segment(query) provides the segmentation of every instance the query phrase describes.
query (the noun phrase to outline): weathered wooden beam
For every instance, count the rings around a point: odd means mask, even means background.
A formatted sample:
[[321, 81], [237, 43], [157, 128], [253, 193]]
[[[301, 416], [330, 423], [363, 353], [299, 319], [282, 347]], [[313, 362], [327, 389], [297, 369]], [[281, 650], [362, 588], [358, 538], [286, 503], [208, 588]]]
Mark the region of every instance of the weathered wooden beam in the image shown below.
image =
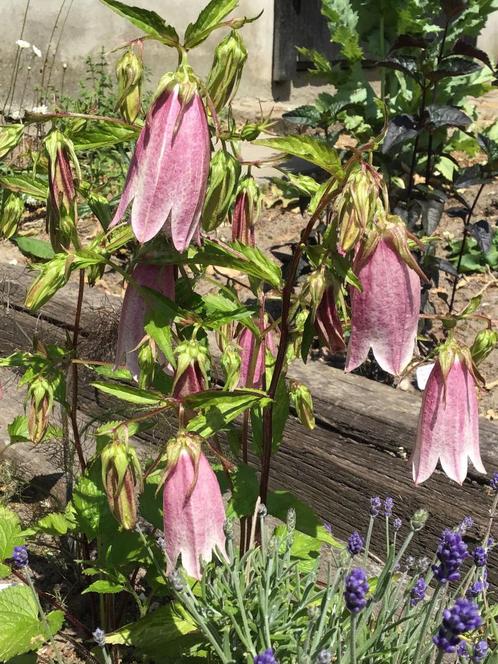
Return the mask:
[[[437, 537], [444, 527], [457, 525], [468, 513], [476, 519], [476, 526], [468, 535], [469, 542], [476, 542], [486, 531], [490, 501], [485, 488], [485, 479], [471, 468], [468, 480], [460, 487], [438, 472], [421, 487], [414, 487], [408, 458], [414, 443], [420, 396], [403, 392], [356, 375], [347, 375], [320, 362], [310, 362], [307, 366], [297, 363], [291, 366], [291, 377], [308, 383], [313, 393], [317, 426], [314, 431], [307, 431], [291, 416], [283, 442], [272, 463], [272, 486], [289, 489], [314, 508], [323, 519], [330, 522], [336, 535], [343, 538], [353, 530], [365, 531], [368, 520], [369, 497], [373, 495], [392, 496], [396, 502], [396, 513], [405, 521], [401, 535], [407, 532], [407, 520], [418, 507], [426, 507], [431, 514], [426, 529], [416, 538], [415, 549], [419, 555], [433, 554]], [[41, 319], [22, 309], [22, 297], [17, 298], [33, 277], [17, 269], [12, 273], [8, 265], [4, 271], [16, 280], [16, 288], [10, 291], [10, 310], [0, 321], [0, 354], [6, 354], [19, 347], [26, 347], [34, 330], [47, 339], [62, 340], [74, 313], [75, 299], [74, 286], [70, 284], [43, 309]], [[115, 417], [118, 402], [95, 392], [89, 385], [82, 385], [80, 408], [86, 419]], [[489, 472], [498, 469], [498, 426], [481, 418], [480, 426], [483, 461]], [[136, 445], [148, 455], [174, 431], [176, 422], [166, 418], [148, 432], [137, 437]], [[84, 331], [89, 339], [99, 306], [112, 306], [99, 295], [94, 300], [93, 291], [89, 291], [90, 311], [84, 321]], [[380, 521], [374, 532], [372, 543], [374, 552], [382, 556], [384, 541], [383, 525]], [[498, 569], [498, 556], [493, 553], [492, 568]], [[57, 325], [59, 316], [66, 329]], [[498, 574], [491, 577], [498, 582]]]

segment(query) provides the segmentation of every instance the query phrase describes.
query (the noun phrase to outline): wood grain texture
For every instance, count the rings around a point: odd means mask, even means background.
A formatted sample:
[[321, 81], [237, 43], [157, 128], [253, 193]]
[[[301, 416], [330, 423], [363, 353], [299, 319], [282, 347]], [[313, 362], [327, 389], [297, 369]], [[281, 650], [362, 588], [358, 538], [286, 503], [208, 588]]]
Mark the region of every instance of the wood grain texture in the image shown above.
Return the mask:
[[[368, 523], [369, 498], [374, 495], [394, 497], [396, 504], [395, 513], [403, 519], [402, 537], [407, 533], [409, 517], [420, 507], [428, 508], [430, 515], [428, 526], [416, 537], [414, 549], [417, 555], [432, 555], [439, 535], [444, 527], [454, 527], [469, 513], [476, 519], [476, 527], [467, 535], [469, 544], [475, 544], [485, 532], [491, 498], [486, 487], [487, 479], [470, 468], [469, 477], [461, 487], [449, 480], [439, 470], [421, 487], [414, 487], [408, 458], [414, 442], [420, 399], [419, 395], [409, 394], [355, 375], [347, 375], [320, 362], [310, 362], [307, 366], [297, 363], [292, 366], [291, 377], [309, 384], [314, 398], [317, 427], [309, 432], [293, 417], [289, 419], [283, 442], [272, 463], [272, 487], [289, 489], [314, 508], [319, 516], [331, 523], [335, 536], [345, 538], [354, 530], [365, 531]], [[22, 305], [25, 289], [33, 277], [25, 271], [6, 266], [0, 272], [10, 283], [8, 307], [4, 289], [0, 289], [4, 312], [0, 324], [0, 354], [5, 355], [19, 348], [28, 348], [33, 331], [46, 340], [62, 341], [74, 313], [75, 288], [71, 283], [43, 308], [41, 316], [29, 314]], [[81, 415], [89, 424], [127, 414], [119, 402], [97, 392], [88, 384], [90, 377], [84, 374], [80, 402]], [[149, 430], [134, 439], [140, 454], [151, 457], [175, 430], [175, 421], [170, 417], [163, 417]], [[498, 471], [498, 426], [481, 418], [480, 428], [483, 461], [489, 472]], [[86, 303], [91, 305], [83, 319], [85, 337], [90, 340], [102, 308], [117, 307], [92, 289], [88, 291]], [[384, 550], [384, 521], [380, 519], [373, 532], [372, 549], [381, 557]], [[491, 569], [498, 570], [498, 555], [493, 554]], [[492, 572], [492, 580], [497, 583], [498, 575]]]

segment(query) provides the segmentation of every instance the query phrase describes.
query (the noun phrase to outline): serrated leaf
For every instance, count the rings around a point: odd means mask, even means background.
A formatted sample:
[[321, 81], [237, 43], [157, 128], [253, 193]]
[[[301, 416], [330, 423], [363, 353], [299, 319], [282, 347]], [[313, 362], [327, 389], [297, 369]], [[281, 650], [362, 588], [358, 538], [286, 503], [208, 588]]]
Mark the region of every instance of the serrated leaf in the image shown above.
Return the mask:
[[303, 159], [318, 166], [338, 178], [342, 177], [343, 173], [339, 156], [336, 150], [324, 141], [314, 137], [305, 135], [284, 136], [262, 139], [257, 139], [254, 143], [268, 147]]
[[63, 611], [53, 611], [47, 615], [49, 631], [39, 619], [37, 604], [29, 587], [22, 585], [13, 585], [0, 591], [0, 623], [2, 627], [0, 631], [0, 660], [7, 661], [18, 655], [38, 649], [50, 637], [57, 633], [62, 626], [64, 619]]
[[342, 54], [348, 61], [353, 62], [361, 60], [363, 52], [360, 46], [360, 36], [357, 28], [358, 22], [358, 13], [354, 11], [352, 3], [341, 0], [322, 0], [321, 13], [326, 17], [332, 37], [332, 41], [340, 45]]
[[14, 235], [11, 239], [17, 246], [23, 255], [45, 260], [49, 260], [53, 258], [55, 254], [50, 243], [44, 240], [39, 239], [35, 237], [16, 235]]
[[401, 72], [419, 82], [420, 78], [418, 64], [416, 58], [405, 56], [391, 56], [378, 62], [377, 65], [383, 67], [396, 70]]
[[74, 488], [71, 503], [74, 509], [75, 518], [78, 524], [79, 529], [88, 537], [93, 538], [98, 531], [101, 520], [104, 515], [108, 513], [108, 505], [106, 495], [101, 486], [96, 484], [92, 477], [87, 474], [80, 477]]
[[25, 173], [16, 173], [13, 175], [5, 175], [0, 178], [0, 186], [11, 191], [19, 193], [23, 193], [36, 199], [37, 200], [45, 201], [48, 196], [48, 184], [47, 180], [40, 177], [34, 177]]
[[19, 520], [16, 514], [7, 508], [0, 505], [0, 562], [1, 562], [12, 557], [13, 551], [15, 546], [19, 546], [23, 544], [24, 540]]
[[254, 468], [242, 463], [237, 465], [234, 471], [230, 473], [231, 489], [231, 497], [227, 511], [227, 517], [233, 516], [237, 518], [248, 516], [253, 514], [257, 498], [259, 494], [259, 483], [256, 472]]
[[482, 62], [492, 70], [493, 70], [493, 66], [489, 57], [487, 53], [472, 44], [467, 42], [464, 38], [460, 37], [453, 46], [452, 53], [456, 55], [461, 55], [480, 60]]
[[191, 248], [188, 253], [187, 262], [207, 266], [213, 265], [235, 269], [255, 278], [263, 280], [276, 287], [281, 284], [281, 271], [278, 265], [266, 256], [262, 251], [255, 247], [250, 247], [237, 242], [221, 244], [206, 239], [201, 248]]
[[194, 23], [188, 25], [185, 34], [185, 48], [190, 49], [196, 46], [206, 39], [213, 30], [217, 28], [224, 18], [238, 6], [240, 0], [211, 0], [201, 12]]
[[192, 408], [202, 409], [204, 412], [191, 419], [186, 427], [188, 431], [198, 433], [201, 437], [208, 438], [217, 432], [226, 428], [231, 422], [248, 409], [259, 402], [263, 405], [269, 404], [269, 399], [264, 392], [257, 390], [236, 390], [229, 392], [218, 390], [209, 390], [204, 392], [193, 394], [185, 398], [185, 404]]
[[138, 135], [138, 129], [108, 121], [91, 121], [78, 126], [77, 131], [67, 133], [73, 142], [74, 148], [77, 151], [95, 150], [104, 147], [108, 147], [135, 140]]
[[100, 0], [106, 5], [118, 14], [122, 16], [153, 38], [169, 46], [176, 46], [179, 42], [179, 38], [175, 29], [164, 21], [156, 12], [138, 7], [130, 6], [116, 0]]
[[492, 246], [492, 233], [491, 228], [489, 224], [486, 220], [482, 219], [470, 225], [469, 230], [470, 234], [475, 238], [479, 247], [482, 252], [487, 253], [489, 252]]
[[150, 391], [131, 386], [123, 385], [116, 383], [106, 383], [97, 381], [91, 385], [100, 391], [127, 402], [139, 405], [157, 406], [162, 404], [165, 405], [166, 403], [164, 396]]
[[50, 535], [57, 536], [61, 536], [66, 535], [69, 530], [71, 530], [74, 524], [69, 520], [65, 514], [61, 513], [57, 513], [53, 512], [38, 520], [36, 525], [36, 529]]
[[318, 127], [320, 123], [321, 114], [317, 107], [312, 105], [302, 105], [293, 110], [283, 113], [282, 117], [284, 117], [287, 121], [298, 124], [314, 127]]
[[181, 657], [184, 662], [183, 655], [188, 655], [191, 647], [201, 639], [200, 635], [192, 619], [179, 603], [171, 602], [135, 622], [121, 628], [117, 631], [106, 635], [106, 642], [110, 644], [120, 644], [134, 647], [156, 661], [161, 661], [166, 653], [172, 657]]
[[437, 81], [447, 77], [464, 76], [473, 73], [481, 68], [480, 65], [473, 61], [465, 58], [453, 56], [444, 59], [437, 70], [427, 73], [426, 76], [432, 81]]
[[89, 585], [86, 589], [81, 592], [81, 594], [85, 594], [93, 592], [100, 594], [113, 594], [121, 592], [124, 590], [124, 586], [121, 584], [112, 582], [108, 580], [104, 579], [99, 579]]

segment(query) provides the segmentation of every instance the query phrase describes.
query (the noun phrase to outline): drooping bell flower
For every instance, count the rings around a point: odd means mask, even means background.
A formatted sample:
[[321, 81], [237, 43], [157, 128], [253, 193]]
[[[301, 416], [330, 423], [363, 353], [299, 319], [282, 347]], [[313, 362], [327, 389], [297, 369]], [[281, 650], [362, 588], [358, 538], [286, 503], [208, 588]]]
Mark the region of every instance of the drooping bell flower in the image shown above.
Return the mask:
[[81, 179], [81, 173], [72, 142], [56, 129], [49, 133], [44, 142], [48, 161], [48, 170], [49, 196], [47, 202], [47, 228], [54, 251], [59, 252], [69, 247], [72, 239], [76, 238], [77, 202], [75, 180]]
[[406, 231], [402, 221], [395, 220], [386, 223], [384, 229], [376, 229], [359, 250], [354, 262], [353, 268], [361, 283], [362, 290], [351, 288], [351, 332], [346, 363], [346, 371], [351, 371], [366, 361], [370, 347], [378, 364], [385, 371], [396, 376], [401, 374], [413, 357], [420, 309], [421, 277], [426, 279], [408, 248]]
[[177, 365], [175, 370], [173, 388], [173, 396], [178, 399], [206, 389], [209, 381], [208, 375], [209, 365], [209, 354], [205, 345], [195, 340], [188, 340], [181, 343], [176, 347], [175, 352], [177, 359]]
[[222, 496], [217, 478], [201, 449], [200, 438], [192, 434], [181, 433], [168, 442], [167, 451], [168, 462], [163, 493], [164, 533], [167, 562], [167, 573], [171, 575], [180, 556], [182, 565], [188, 575], [199, 580], [202, 575], [202, 564], [210, 561], [216, 548], [221, 555], [225, 555], [225, 537], [224, 532], [225, 514]]
[[117, 223], [122, 219], [129, 204], [132, 200], [131, 225], [138, 241], [144, 243], [156, 236], [163, 227], [178, 251], [184, 251], [193, 239], [198, 237], [200, 219], [206, 188], [209, 169], [210, 151], [209, 131], [204, 106], [196, 85], [191, 81], [179, 83], [180, 74], [170, 76], [166, 86], [153, 103], [148, 113], [145, 124], [139, 136], [130, 166], [121, 200], [110, 226]]
[[127, 287], [122, 306], [118, 332], [118, 337], [116, 355], [116, 364], [119, 365], [125, 358], [125, 364], [136, 381], [140, 373], [137, 349], [145, 335], [144, 325], [148, 306], [146, 298], [134, 284], [156, 290], [161, 294], [173, 300], [175, 296], [175, 265], [157, 265], [142, 263], [136, 266], [132, 273], [130, 282]]
[[253, 177], [249, 176], [241, 181], [232, 216], [232, 241], [238, 240], [244, 244], [251, 246], [255, 246], [255, 235], [254, 226], [260, 213], [261, 197], [260, 190]]
[[439, 460], [444, 471], [450, 478], [462, 484], [467, 474], [469, 458], [478, 472], [484, 473], [485, 469], [481, 460], [479, 448], [479, 422], [476, 375], [469, 350], [450, 339], [440, 348], [438, 356], [427, 382], [423, 396], [418, 425], [416, 445], [412, 457], [413, 478], [416, 484], [424, 482], [434, 471]]
[[[262, 385], [262, 381], [265, 370], [266, 351], [268, 350], [275, 356], [275, 350], [273, 336], [271, 332], [267, 333], [265, 336], [258, 340], [255, 334], [248, 328], [244, 328], [238, 338], [238, 344], [240, 348], [240, 361], [239, 387], [246, 387], [259, 389]], [[258, 325], [261, 331], [265, 328], [261, 321]]]
[[329, 286], [325, 291], [317, 308], [315, 319], [315, 329], [323, 345], [327, 347], [331, 353], [345, 351], [345, 346], [342, 325], [336, 309], [335, 294], [335, 289]]

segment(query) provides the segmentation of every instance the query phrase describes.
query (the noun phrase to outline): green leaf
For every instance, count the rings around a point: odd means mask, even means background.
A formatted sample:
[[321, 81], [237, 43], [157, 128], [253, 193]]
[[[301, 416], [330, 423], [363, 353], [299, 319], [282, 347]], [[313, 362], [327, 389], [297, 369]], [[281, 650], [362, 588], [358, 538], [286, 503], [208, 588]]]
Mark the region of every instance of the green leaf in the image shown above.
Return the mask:
[[62, 626], [64, 619], [63, 611], [54, 611], [47, 615], [49, 631], [38, 618], [38, 608], [34, 597], [29, 587], [22, 585], [13, 585], [0, 591], [0, 623], [2, 627], [0, 631], [0, 660], [7, 661], [16, 656], [31, 651], [36, 650], [51, 636], [58, 632]]
[[162, 493], [157, 491], [159, 485], [162, 480], [164, 472], [163, 468], [148, 475], [146, 479], [143, 492], [140, 498], [140, 514], [160, 531], [163, 527]]
[[204, 438], [208, 438], [216, 432], [226, 428], [228, 424], [248, 409], [258, 403], [265, 405], [270, 401], [264, 392], [257, 390], [236, 390], [229, 392], [218, 390], [210, 390], [190, 395], [185, 400], [185, 406], [192, 408], [198, 408], [205, 411], [188, 422], [187, 430], [197, 433]]
[[215, 265], [238, 270], [248, 275], [265, 281], [275, 287], [279, 287], [281, 282], [281, 271], [278, 265], [271, 260], [260, 250], [254, 247], [250, 247], [237, 242], [227, 243], [222, 245], [206, 239], [202, 248], [193, 248], [189, 250], [187, 258], [188, 263], [208, 266]]
[[303, 159], [316, 165], [338, 178], [342, 177], [343, 173], [339, 156], [336, 150], [324, 141], [315, 137], [304, 135], [292, 135], [268, 138], [258, 139], [253, 142]]
[[0, 579], [8, 577], [11, 573], [11, 570], [9, 566], [2, 563], [0, 563]]
[[284, 490], [277, 490], [269, 494], [267, 504], [269, 513], [274, 516], [285, 522], [287, 517], [287, 513], [290, 508], [294, 509], [296, 513], [296, 529], [305, 534], [338, 548], [343, 548], [343, 545], [336, 540], [327, 530], [323, 525], [323, 523], [315, 514], [312, 509], [289, 492]]
[[128, 5], [117, 0], [100, 0], [118, 14], [122, 16], [153, 38], [169, 46], [176, 46], [179, 42], [179, 38], [175, 28], [167, 24], [156, 12]]
[[[298, 561], [298, 569], [305, 573], [311, 573], [316, 567], [320, 552], [323, 543], [319, 539], [310, 536], [298, 531], [292, 534], [291, 559]], [[287, 526], [281, 525], [275, 529], [275, 535], [280, 538], [285, 538], [287, 531]]]
[[206, 39], [212, 31], [219, 27], [220, 22], [232, 11], [238, 6], [239, 0], [211, 0], [201, 12], [194, 23], [188, 25], [185, 34], [185, 48], [190, 49], [196, 46]]
[[49, 260], [53, 258], [55, 254], [50, 243], [44, 240], [41, 240], [37, 238], [28, 236], [14, 235], [11, 239], [17, 246], [23, 255], [40, 259]]
[[362, 60], [363, 52], [360, 46], [360, 36], [357, 29], [358, 21], [358, 14], [354, 11], [353, 6], [350, 0], [322, 0], [322, 13], [327, 19], [331, 33], [332, 41], [340, 45], [342, 53], [348, 61], [352, 62]]
[[[285, 427], [289, 414], [289, 404], [290, 406], [289, 392], [286, 383], [285, 378], [281, 378], [278, 384], [273, 407], [272, 418], [272, 450], [276, 451], [281, 444]], [[263, 405], [259, 405], [251, 413], [252, 432], [253, 442], [258, 453], [262, 451], [263, 437]]]
[[103, 579], [99, 579], [91, 584], [84, 590], [80, 593], [83, 594], [93, 592], [101, 594], [113, 594], [118, 593], [124, 590], [124, 586], [118, 583], [114, 583], [108, 580]]
[[153, 393], [153, 392], [131, 386], [123, 385], [116, 383], [106, 383], [97, 381], [97, 382], [92, 383], [92, 386], [105, 393], [124, 401], [140, 405], [147, 405], [152, 406], [167, 405], [163, 395]]
[[51, 513], [38, 520], [36, 525], [36, 529], [50, 535], [57, 536], [61, 536], [66, 535], [68, 531], [72, 529], [74, 525], [72, 521], [68, 519], [66, 515], [62, 513]]
[[15, 546], [23, 545], [24, 541], [19, 520], [16, 514], [12, 511], [0, 505], [0, 562], [12, 557], [13, 551]]
[[20, 124], [12, 124], [8, 125], [0, 126], [0, 159], [2, 159], [19, 143], [23, 134], [24, 125]]
[[47, 180], [40, 177], [34, 177], [25, 173], [17, 173], [13, 175], [7, 175], [0, 177], [0, 186], [11, 191], [25, 194], [39, 200], [45, 201], [48, 197], [48, 185]]
[[70, 263], [68, 268], [68, 261], [71, 258], [63, 254], [56, 254], [53, 259], [43, 264], [40, 268], [39, 274], [30, 287], [26, 295], [25, 302], [26, 307], [35, 311], [44, 305], [60, 289], [66, 284], [70, 273]]
[[245, 464], [239, 464], [230, 476], [232, 484], [232, 496], [227, 509], [227, 517], [233, 516], [237, 518], [253, 514], [257, 498], [259, 494], [259, 483], [255, 469]]
[[187, 656], [194, 645], [200, 641], [201, 637], [194, 622], [182, 606], [177, 603], [171, 602], [135, 622], [125, 626], [113, 633], [106, 635], [106, 643], [133, 646], [155, 661], [164, 661], [165, 654], [171, 657], [182, 657], [181, 661], [185, 661], [182, 656]]
[[15, 417], [13, 421], [9, 423], [8, 427], [7, 427], [10, 438], [11, 443], [25, 442], [29, 442], [31, 439], [28, 428], [28, 420], [27, 416], [20, 415]]
[[138, 129], [113, 122], [107, 121], [90, 121], [78, 126], [76, 131], [69, 132], [69, 136], [73, 142], [75, 151], [82, 151], [93, 150], [128, 142], [136, 139], [138, 135]]
[[101, 521], [104, 515], [109, 513], [107, 499], [102, 487], [96, 483], [90, 475], [87, 474], [80, 477], [73, 491], [72, 504], [79, 529], [88, 537], [93, 538], [98, 532]]
[[130, 371], [124, 367], [120, 367], [114, 368], [114, 366], [110, 364], [102, 365], [93, 365], [89, 363], [84, 364], [92, 369], [100, 376], [111, 379], [118, 380], [132, 380], [132, 376]]

